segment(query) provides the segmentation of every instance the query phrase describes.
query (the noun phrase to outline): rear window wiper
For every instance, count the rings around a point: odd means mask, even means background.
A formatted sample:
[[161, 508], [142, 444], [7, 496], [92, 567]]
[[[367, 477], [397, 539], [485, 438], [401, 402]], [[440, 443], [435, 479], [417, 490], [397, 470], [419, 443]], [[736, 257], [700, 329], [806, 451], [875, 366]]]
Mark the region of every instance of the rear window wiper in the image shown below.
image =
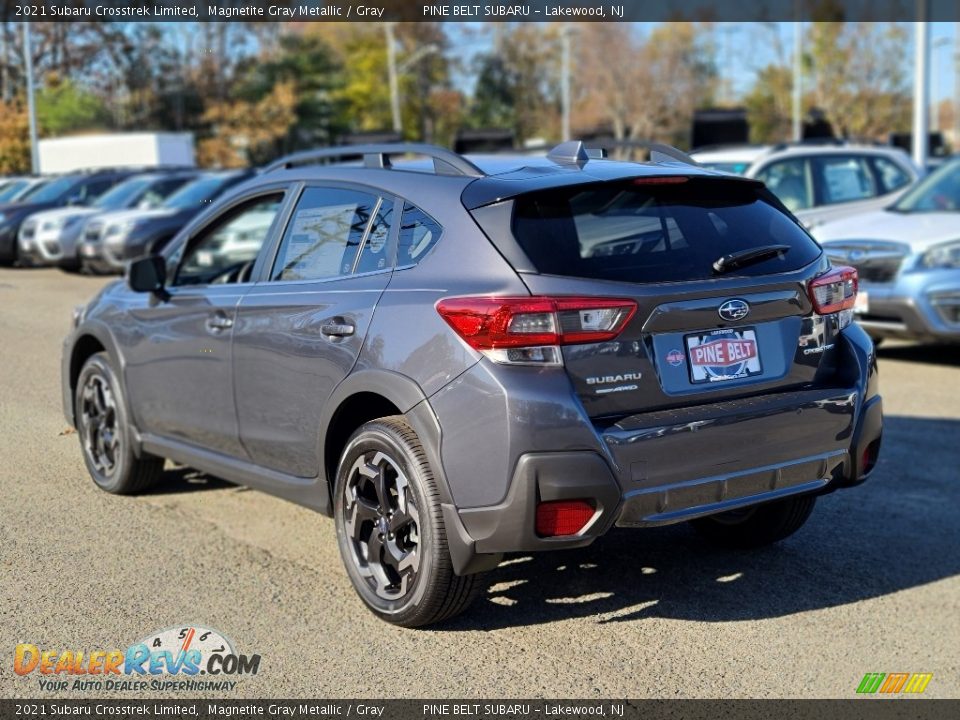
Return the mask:
[[737, 268], [763, 261], [788, 252], [792, 247], [788, 245], [778, 244], [748, 249], [722, 256], [713, 263], [713, 270], [719, 274], [725, 273]]

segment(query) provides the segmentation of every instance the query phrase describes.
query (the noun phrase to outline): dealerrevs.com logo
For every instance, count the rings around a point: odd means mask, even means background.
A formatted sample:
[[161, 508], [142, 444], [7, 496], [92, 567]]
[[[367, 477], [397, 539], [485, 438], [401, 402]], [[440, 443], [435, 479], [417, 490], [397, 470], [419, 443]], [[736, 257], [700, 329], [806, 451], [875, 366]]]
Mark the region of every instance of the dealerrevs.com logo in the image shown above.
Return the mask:
[[239, 677], [256, 675], [259, 671], [261, 656], [257, 654], [239, 654], [234, 649], [233, 643], [217, 630], [193, 624], [173, 627], [152, 633], [124, 650], [43, 648], [29, 643], [17, 644], [14, 653], [14, 672], [21, 676], [36, 676], [41, 691], [101, 691], [105, 690], [136, 691], [148, 690], [229, 691], [237, 686]]

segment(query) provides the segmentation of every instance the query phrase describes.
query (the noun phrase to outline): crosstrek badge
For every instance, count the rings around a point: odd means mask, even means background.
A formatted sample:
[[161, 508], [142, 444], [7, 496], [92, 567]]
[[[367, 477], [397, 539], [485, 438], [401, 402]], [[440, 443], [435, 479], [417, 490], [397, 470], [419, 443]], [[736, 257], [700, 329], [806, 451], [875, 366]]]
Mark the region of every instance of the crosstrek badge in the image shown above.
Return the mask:
[[762, 371], [755, 331], [751, 329], [737, 330], [723, 329], [704, 334], [687, 336], [686, 341], [690, 365], [691, 382], [696, 383], [725, 381], [760, 374]]

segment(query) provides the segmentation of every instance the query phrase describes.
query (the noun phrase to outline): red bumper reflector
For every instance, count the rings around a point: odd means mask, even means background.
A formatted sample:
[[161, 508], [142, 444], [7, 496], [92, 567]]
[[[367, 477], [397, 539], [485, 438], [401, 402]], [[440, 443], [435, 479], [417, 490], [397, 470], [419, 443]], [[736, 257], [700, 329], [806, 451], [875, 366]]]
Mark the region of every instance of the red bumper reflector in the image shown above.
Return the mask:
[[580, 532], [593, 517], [595, 513], [595, 508], [590, 502], [583, 500], [562, 500], [541, 503], [537, 506], [536, 515], [536, 533], [542, 537], [551, 537], [575, 535]]

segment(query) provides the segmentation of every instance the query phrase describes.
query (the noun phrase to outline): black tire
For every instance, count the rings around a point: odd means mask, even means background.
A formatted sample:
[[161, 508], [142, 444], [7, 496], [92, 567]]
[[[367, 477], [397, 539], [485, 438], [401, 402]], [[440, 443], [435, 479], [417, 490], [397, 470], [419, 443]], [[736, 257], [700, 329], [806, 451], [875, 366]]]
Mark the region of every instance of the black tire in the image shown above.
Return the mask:
[[816, 500], [815, 496], [802, 495], [716, 515], [692, 520], [691, 524], [702, 536], [719, 545], [737, 548], [757, 548], [778, 542], [790, 536], [802, 527], [812, 513]]
[[13, 237], [13, 242], [8, 255], [4, 256], [0, 256], [0, 267], [13, 267], [17, 262], [19, 249], [18, 246], [18, 241], [16, 237]]
[[143, 491], [158, 481], [162, 474], [164, 459], [143, 453], [138, 458], [133, 449], [133, 434], [130, 427], [122, 385], [112, 367], [107, 353], [97, 353], [89, 358], [80, 371], [74, 395], [75, 420], [85, 463], [93, 480], [101, 489], [114, 494], [133, 494]]
[[453, 617], [466, 609], [483, 587], [480, 574], [459, 577], [454, 573], [448, 548], [438, 487], [419, 439], [402, 416], [392, 416], [365, 423], [349, 440], [339, 462], [333, 498], [336, 532], [342, 559], [354, 588], [369, 609], [383, 620], [404, 627], [421, 627]]

